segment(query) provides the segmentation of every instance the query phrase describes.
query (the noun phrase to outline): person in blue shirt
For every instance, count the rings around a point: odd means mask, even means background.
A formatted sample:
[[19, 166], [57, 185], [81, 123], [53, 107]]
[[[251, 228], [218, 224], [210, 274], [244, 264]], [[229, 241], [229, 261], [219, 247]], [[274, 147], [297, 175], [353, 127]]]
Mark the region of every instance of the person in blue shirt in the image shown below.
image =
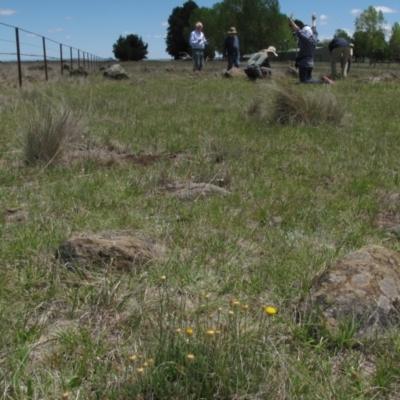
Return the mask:
[[341, 69], [342, 77], [345, 78], [347, 77], [347, 73], [349, 70], [349, 59], [351, 64], [351, 59], [352, 47], [350, 43], [343, 38], [339, 37], [335, 37], [328, 45], [330, 53], [331, 71], [331, 77], [333, 78], [337, 77], [336, 63], [339, 61], [341, 62]]
[[231, 27], [228, 32], [228, 36], [224, 39], [223, 48], [223, 57], [227, 59], [228, 63], [227, 70], [228, 71], [234, 66], [239, 69], [240, 57], [239, 41], [235, 27]]
[[203, 30], [203, 26], [201, 22], [197, 22], [195, 26], [195, 30], [190, 34], [189, 42], [192, 49], [192, 57], [194, 64], [193, 71], [202, 71], [204, 63], [204, 50], [205, 46], [209, 43], [206, 39], [202, 31]]
[[301, 83], [334, 83], [329, 78], [325, 77], [321, 79], [313, 79], [312, 76], [313, 67], [314, 67], [313, 57], [318, 40], [318, 34], [316, 28], [316, 14], [312, 14], [312, 28], [306, 25], [301, 30], [293, 20], [293, 13], [290, 14], [290, 21], [291, 25], [297, 37], [299, 50], [296, 60], [296, 66], [299, 71], [299, 79]]

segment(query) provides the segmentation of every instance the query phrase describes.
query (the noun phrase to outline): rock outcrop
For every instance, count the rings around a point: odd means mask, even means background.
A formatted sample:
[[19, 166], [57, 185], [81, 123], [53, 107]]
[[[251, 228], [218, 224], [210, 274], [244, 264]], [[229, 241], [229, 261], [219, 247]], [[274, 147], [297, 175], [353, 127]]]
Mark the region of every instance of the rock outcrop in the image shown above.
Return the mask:
[[156, 251], [153, 245], [147, 241], [126, 235], [120, 235], [112, 233], [103, 233], [103, 234], [87, 236], [78, 236], [70, 238], [57, 249], [56, 256], [61, 262], [68, 266], [74, 267], [78, 265], [82, 266], [93, 265], [100, 267], [108, 267], [120, 270], [131, 271], [138, 267], [142, 267], [152, 260], [156, 255]]
[[341, 322], [351, 319], [355, 322], [359, 330], [368, 330], [372, 328], [387, 327], [398, 322], [400, 318], [400, 254], [390, 249], [375, 245], [369, 245], [338, 260], [315, 280], [311, 287], [308, 298], [303, 301], [299, 307], [300, 313], [303, 317], [318, 313], [322, 317], [328, 328], [337, 328]]
[[107, 78], [118, 80], [129, 79], [129, 77], [123, 68], [119, 64], [115, 64], [110, 66], [104, 71], [103, 76]]

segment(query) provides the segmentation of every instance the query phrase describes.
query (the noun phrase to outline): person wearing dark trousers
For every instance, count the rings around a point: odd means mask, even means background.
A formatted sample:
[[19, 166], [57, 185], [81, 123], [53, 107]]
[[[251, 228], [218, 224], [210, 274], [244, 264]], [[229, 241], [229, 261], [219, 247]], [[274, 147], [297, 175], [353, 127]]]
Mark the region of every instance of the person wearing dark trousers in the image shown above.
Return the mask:
[[318, 40], [318, 34], [316, 28], [316, 14], [312, 14], [312, 28], [306, 25], [301, 30], [293, 20], [293, 13], [291, 13], [290, 20], [291, 25], [296, 35], [298, 43], [299, 51], [296, 60], [296, 68], [298, 68], [299, 74], [299, 79], [301, 83], [309, 83], [313, 84], [320, 83], [334, 83], [329, 78], [325, 77], [318, 79], [311, 78], [314, 65], [313, 57]]
[[235, 27], [231, 27], [228, 32], [228, 36], [224, 39], [223, 48], [223, 57], [227, 59], [228, 63], [227, 70], [228, 71], [234, 66], [239, 69], [240, 56], [239, 41]]
[[279, 56], [276, 52], [276, 48], [270, 45], [267, 49], [263, 49], [256, 53], [251, 56], [247, 63], [246, 69], [244, 71], [249, 78], [253, 80], [257, 79], [270, 78], [272, 73], [270, 62], [273, 58]]
[[203, 26], [201, 22], [197, 22], [195, 26], [195, 30], [190, 34], [189, 42], [192, 48], [192, 56], [194, 63], [193, 70], [201, 72], [203, 68], [204, 62], [204, 49], [208, 42], [205, 37], [202, 31], [203, 30]]

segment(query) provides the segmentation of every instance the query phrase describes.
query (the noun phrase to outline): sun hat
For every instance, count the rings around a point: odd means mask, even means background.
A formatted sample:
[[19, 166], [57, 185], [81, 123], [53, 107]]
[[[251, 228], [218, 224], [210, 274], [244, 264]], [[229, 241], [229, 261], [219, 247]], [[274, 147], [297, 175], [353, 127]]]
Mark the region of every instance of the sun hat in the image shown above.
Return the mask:
[[273, 53], [277, 58], [278, 56], [278, 54], [276, 52], [276, 48], [272, 46], [270, 46], [266, 49], [261, 50], [261, 51], [266, 53], [270, 52], [268, 53]]
[[304, 26], [301, 30], [301, 31], [305, 36], [310, 37], [313, 35], [312, 29], [308, 26]]
[[235, 28], [236, 27], [231, 27], [228, 32], [228, 34], [231, 33], [235, 33], [236, 35], [237, 32]]

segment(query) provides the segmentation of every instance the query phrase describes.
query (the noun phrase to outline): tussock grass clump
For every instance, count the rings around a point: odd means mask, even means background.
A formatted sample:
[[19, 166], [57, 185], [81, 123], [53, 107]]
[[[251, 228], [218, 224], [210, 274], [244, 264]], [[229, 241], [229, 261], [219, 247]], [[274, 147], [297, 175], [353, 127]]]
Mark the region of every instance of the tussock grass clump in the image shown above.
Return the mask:
[[75, 143], [80, 135], [82, 128], [81, 119], [73, 117], [70, 109], [63, 105], [53, 106], [47, 103], [42, 102], [37, 105], [31, 105], [27, 106], [23, 119], [20, 123], [21, 134], [24, 147], [24, 161], [29, 165], [43, 164], [48, 165], [58, 159], [66, 149]]
[[323, 125], [327, 123], [337, 125], [341, 124], [344, 114], [344, 107], [335, 94], [330, 90], [325, 87], [320, 87], [316, 88], [304, 85], [300, 87], [295, 87], [283, 84], [272, 87], [276, 94], [273, 106], [273, 111], [272, 118], [276, 123], [284, 125], [311, 125], [316, 126]]

